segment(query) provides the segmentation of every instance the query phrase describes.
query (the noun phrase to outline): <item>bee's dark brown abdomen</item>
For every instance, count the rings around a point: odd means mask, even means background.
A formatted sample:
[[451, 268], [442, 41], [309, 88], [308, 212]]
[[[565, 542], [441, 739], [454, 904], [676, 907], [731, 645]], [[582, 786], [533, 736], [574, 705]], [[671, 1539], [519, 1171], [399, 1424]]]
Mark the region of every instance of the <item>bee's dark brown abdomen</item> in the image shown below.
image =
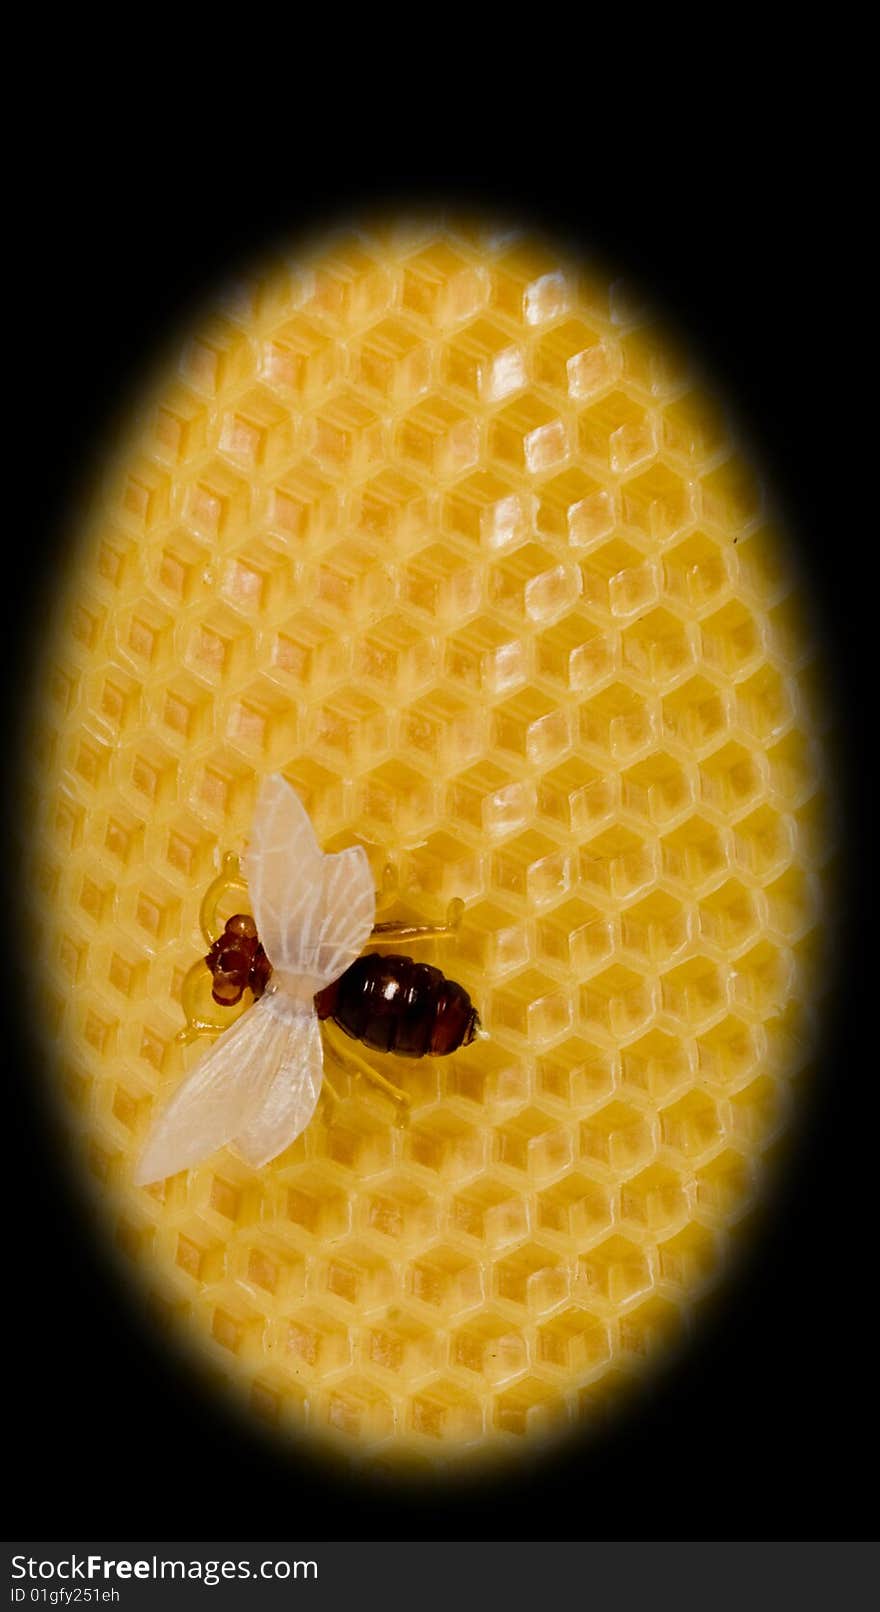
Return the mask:
[[339, 978], [314, 997], [319, 1019], [331, 1018], [348, 1034], [376, 1050], [411, 1057], [447, 1055], [473, 1040], [480, 1021], [465, 988], [446, 978], [439, 969], [405, 956], [371, 953], [358, 958]]

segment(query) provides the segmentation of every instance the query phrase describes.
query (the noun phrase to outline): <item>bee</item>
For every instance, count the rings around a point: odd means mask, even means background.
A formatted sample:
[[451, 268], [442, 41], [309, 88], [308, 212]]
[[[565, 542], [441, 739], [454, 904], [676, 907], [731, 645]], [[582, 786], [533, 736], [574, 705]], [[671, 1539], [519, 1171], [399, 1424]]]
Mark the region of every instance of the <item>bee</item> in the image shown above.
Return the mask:
[[[322, 1021], [331, 1020], [350, 1037], [374, 1049], [410, 1057], [446, 1055], [484, 1033], [467, 991], [433, 967], [396, 954], [361, 955], [370, 936], [393, 932], [401, 938], [430, 933], [432, 929], [374, 923], [376, 897], [366, 852], [359, 845], [329, 856], [321, 853], [309, 817], [295, 792], [279, 773], [264, 780], [258, 798], [244, 873], [255, 917], [239, 912], [229, 919], [204, 960], [211, 972], [213, 1000], [225, 1006], [235, 1005], [249, 988], [254, 1003], [225, 1031], [190, 1073], [154, 1126], [135, 1174], [139, 1185], [159, 1180], [195, 1164], [230, 1142], [256, 1168], [284, 1151], [307, 1126], [315, 1110], [323, 1081]], [[405, 1095], [363, 1063], [360, 1070], [398, 1099]], [[195, 1030], [216, 1030], [220, 1027], [194, 1019], [183, 1040]]]

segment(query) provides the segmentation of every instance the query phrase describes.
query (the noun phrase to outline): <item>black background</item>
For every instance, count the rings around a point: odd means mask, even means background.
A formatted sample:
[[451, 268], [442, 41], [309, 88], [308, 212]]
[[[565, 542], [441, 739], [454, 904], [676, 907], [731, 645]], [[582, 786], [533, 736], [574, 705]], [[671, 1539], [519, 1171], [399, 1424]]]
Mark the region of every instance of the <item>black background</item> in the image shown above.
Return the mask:
[[33, 1100], [35, 1056], [12, 984], [7, 992], [9, 1104], [3, 1144], [20, 1179], [8, 1188], [3, 1210], [8, 1471], [16, 1527], [28, 1532], [179, 1537], [180, 1533], [322, 1538], [857, 1537], [875, 1526], [860, 1466], [876, 1432], [876, 1060], [868, 1034], [867, 923], [862, 827], [869, 821], [861, 735], [874, 733], [866, 654], [870, 593], [863, 523], [877, 524], [868, 412], [853, 386], [866, 336], [851, 310], [860, 257], [857, 220], [839, 187], [839, 171], [812, 151], [770, 138], [753, 151], [713, 149], [711, 183], [691, 146], [665, 150], [678, 181], [629, 182], [617, 151], [604, 173], [522, 159], [434, 176], [316, 171], [311, 154], [267, 209], [248, 185], [227, 183], [205, 197], [146, 166], [123, 177], [72, 162], [37, 176], [24, 208], [10, 336], [22, 356], [10, 359], [21, 438], [4, 473], [22, 502], [5, 571], [7, 725], [14, 724], [34, 669], [41, 606], [62, 554], [64, 517], [155, 352], [227, 268], [282, 232], [294, 235], [371, 203], [465, 199], [490, 213], [509, 213], [599, 250], [647, 285], [680, 326], [752, 430], [802, 552], [823, 612], [839, 728], [850, 912], [810, 1130], [750, 1257], [748, 1276], [732, 1283], [685, 1361], [603, 1440], [572, 1447], [550, 1464], [526, 1461], [515, 1479], [420, 1493], [373, 1482], [367, 1487], [252, 1439], [151, 1344], [81, 1223], [57, 1156], [59, 1140]]

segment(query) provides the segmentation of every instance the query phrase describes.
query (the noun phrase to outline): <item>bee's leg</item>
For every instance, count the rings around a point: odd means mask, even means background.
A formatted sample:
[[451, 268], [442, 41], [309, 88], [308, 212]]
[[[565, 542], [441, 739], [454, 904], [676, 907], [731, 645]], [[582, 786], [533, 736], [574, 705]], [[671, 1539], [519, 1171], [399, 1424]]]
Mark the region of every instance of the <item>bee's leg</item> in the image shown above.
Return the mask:
[[384, 922], [374, 925], [367, 943], [380, 943], [389, 938], [410, 941], [453, 936], [459, 928], [464, 910], [464, 903], [458, 896], [449, 901], [446, 922], [442, 924], [410, 925], [393, 921]]
[[340, 1102], [339, 1094], [328, 1076], [325, 1068], [323, 1072], [323, 1084], [326, 1088], [332, 1100], [336, 1103]]
[[[410, 1106], [410, 1096], [391, 1083], [356, 1053], [348, 1048], [343, 1049], [338, 1043], [335, 1030], [327, 1039], [329, 1047], [337, 1061], [343, 1068], [347, 1068], [357, 1076], [361, 1076], [382, 1090], [395, 1102], [405, 1107]], [[325, 1035], [331, 1022], [325, 1019], [324, 1023]]]
[[226, 852], [222, 859], [221, 871], [208, 887], [200, 905], [199, 918], [200, 928], [209, 948], [213, 945], [223, 931], [223, 925], [218, 922], [217, 910], [221, 902], [228, 892], [233, 889], [241, 889], [246, 895], [247, 885], [241, 873], [239, 857], [234, 853]]
[[205, 1019], [201, 1016], [206, 972], [206, 965], [203, 959], [199, 959], [191, 965], [183, 979], [181, 990], [181, 1004], [186, 1022], [185, 1027], [177, 1033], [176, 1039], [179, 1044], [186, 1045], [202, 1034], [217, 1035], [227, 1028], [228, 1024]]

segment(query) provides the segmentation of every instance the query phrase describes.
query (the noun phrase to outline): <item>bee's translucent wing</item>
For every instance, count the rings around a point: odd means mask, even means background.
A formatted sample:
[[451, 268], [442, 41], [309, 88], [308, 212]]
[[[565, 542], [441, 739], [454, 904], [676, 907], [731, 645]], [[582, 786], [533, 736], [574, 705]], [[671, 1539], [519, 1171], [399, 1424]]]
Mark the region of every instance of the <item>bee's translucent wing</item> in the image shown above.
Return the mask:
[[159, 1180], [198, 1163], [235, 1139], [250, 1162], [263, 1163], [286, 1147], [307, 1124], [316, 1106], [321, 1084], [322, 1050], [315, 1010], [278, 994], [264, 996], [224, 1032], [188, 1076], [158, 1120], [139, 1163], [134, 1179], [139, 1185]]
[[236, 1134], [235, 1147], [251, 1165], [260, 1167], [285, 1150], [306, 1127], [313, 1116], [322, 1085], [323, 1049], [318, 1018], [313, 1009], [303, 1010], [279, 993], [266, 999], [268, 1011], [290, 1015], [296, 1022], [296, 1033], [290, 1035], [287, 1045], [288, 1056], [282, 1059], [261, 1107], [243, 1130]]
[[314, 991], [340, 975], [361, 953], [375, 920], [375, 891], [367, 857], [362, 847], [352, 847], [333, 856], [321, 853], [309, 817], [295, 792], [279, 773], [264, 779], [257, 802], [250, 846], [243, 863], [259, 935], [283, 990], [289, 979], [305, 979]]

